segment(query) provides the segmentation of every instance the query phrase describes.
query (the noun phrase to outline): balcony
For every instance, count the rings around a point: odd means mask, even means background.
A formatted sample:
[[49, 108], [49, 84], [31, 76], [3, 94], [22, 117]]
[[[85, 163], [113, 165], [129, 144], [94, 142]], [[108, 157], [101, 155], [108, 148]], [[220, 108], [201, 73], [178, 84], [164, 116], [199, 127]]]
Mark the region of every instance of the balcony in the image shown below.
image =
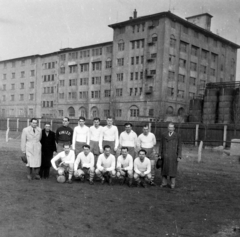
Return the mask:
[[154, 26], [152, 25], [147, 28], [151, 29], [154, 29]]
[[149, 86], [151, 87], [146, 87], [145, 92], [146, 95], [151, 95], [153, 91], [153, 87]]
[[154, 58], [149, 58], [148, 57], [147, 62], [153, 62], [154, 60]]
[[154, 45], [154, 42], [148, 42], [149, 47], [150, 46]]

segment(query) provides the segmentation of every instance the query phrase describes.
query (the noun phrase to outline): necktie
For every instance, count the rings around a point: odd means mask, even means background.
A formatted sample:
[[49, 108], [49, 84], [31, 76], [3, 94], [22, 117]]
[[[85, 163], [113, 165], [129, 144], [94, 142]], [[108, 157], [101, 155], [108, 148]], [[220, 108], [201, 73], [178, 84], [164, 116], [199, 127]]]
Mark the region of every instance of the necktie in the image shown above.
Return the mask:
[[33, 131], [35, 134], [35, 129], [33, 127]]

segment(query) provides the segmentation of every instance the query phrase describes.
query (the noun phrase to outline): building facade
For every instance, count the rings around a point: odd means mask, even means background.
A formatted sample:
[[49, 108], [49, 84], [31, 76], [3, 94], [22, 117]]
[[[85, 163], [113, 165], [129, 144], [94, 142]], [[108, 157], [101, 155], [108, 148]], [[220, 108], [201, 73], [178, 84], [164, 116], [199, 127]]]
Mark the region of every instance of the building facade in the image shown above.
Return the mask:
[[137, 11], [127, 21], [109, 25], [113, 30], [113, 41], [84, 47], [63, 49], [49, 54], [32, 56], [2, 61], [0, 63], [0, 72], [2, 76], [1, 85], [1, 116], [18, 117], [22, 116], [51, 117], [59, 117], [66, 116], [73, 117], [84, 116], [90, 119], [94, 117], [104, 118], [110, 115], [120, 120], [140, 120], [146, 118], [162, 118], [166, 115], [182, 115], [188, 113], [190, 99], [203, 95], [206, 83], [213, 82], [236, 81], [236, 66], [238, 45], [212, 33], [210, 29], [212, 16], [208, 13], [190, 17], [185, 20], [169, 12], [165, 12], [141, 17], [137, 17]]

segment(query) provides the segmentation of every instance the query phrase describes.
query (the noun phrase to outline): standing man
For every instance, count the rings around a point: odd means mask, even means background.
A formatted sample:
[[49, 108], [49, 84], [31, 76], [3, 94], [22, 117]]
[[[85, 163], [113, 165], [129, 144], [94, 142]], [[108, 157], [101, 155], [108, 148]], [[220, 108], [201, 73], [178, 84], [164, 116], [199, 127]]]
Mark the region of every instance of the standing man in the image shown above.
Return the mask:
[[118, 145], [119, 141], [118, 135], [119, 137], [118, 129], [117, 127], [113, 125], [113, 119], [112, 117], [108, 117], [107, 120], [107, 124], [102, 130], [102, 132], [100, 138], [99, 144], [100, 148], [100, 152], [103, 153], [103, 148], [105, 145], [109, 145], [111, 148], [113, 154], [115, 154], [117, 150], [119, 143]]
[[109, 185], [113, 184], [112, 183], [112, 178], [114, 178], [116, 174], [115, 167], [115, 156], [111, 154], [111, 148], [109, 145], [105, 145], [104, 148], [104, 153], [100, 155], [99, 155], [97, 163], [96, 175], [101, 179], [101, 183], [104, 184], [105, 180], [108, 181]]
[[140, 149], [138, 153], [139, 157], [137, 157], [134, 161], [134, 178], [136, 182], [137, 180], [137, 186], [140, 187], [140, 185], [145, 188], [145, 181], [149, 182], [149, 184], [153, 186], [153, 182], [151, 180], [151, 164], [150, 160], [146, 157], [146, 152], [144, 149]]
[[128, 184], [130, 188], [132, 186], [133, 172], [133, 157], [129, 154], [128, 153], [128, 147], [122, 147], [121, 150], [121, 155], [118, 157], [117, 162], [117, 177], [121, 180], [121, 184], [125, 184], [124, 183], [127, 177], [129, 179], [129, 183]]
[[74, 128], [72, 143], [72, 149], [75, 150], [75, 154], [76, 156], [81, 152], [83, 151], [83, 146], [87, 144], [89, 137], [89, 126], [88, 128], [85, 124], [85, 118], [81, 116], [79, 118], [78, 124], [79, 125]]
[[37, 127], [38, 121], [35, 117], [30, 120], [30, 126], [27, 127], [23, 129], [21, 139], [21, 149], [27, 159], [27, 163], [26, 165], [28, 169], [28, 174], [27, 176], [28, 180], [32, 180], [34, 178], [39, 180], [40, 179], [39, 172], [39, 168], [41, 165], [41, 145], [40, 141], [42, 135], [41, 128]]
[[49, 122], [46, 122], [43, 130], [42, 131], [42, 137], [40, 143], [41, 141], [42, 147], [42, 160], [39, 174], [41, 178], [43, 178], [48, 179], [51, 165], [51, 159], [57, 154], [56, 151], [55, 133], [52, 131], [50, 129], [51, 126]]
[[73, 132], [72, 128], [69, 127], [69, 119], [68, 117], [64, 117], [63, 120], [63, 126], [59, 127], [56, 132], [56, 136], [57, 150], [58, 153], [64, 150], [64, 144], [72, 145], [72, 140]]
[[120, 147], [120, 148], [125, 147], [129, 148], [128, 149], [128, 152], [132, 157], [134, 160], [135, 156], [138, 142], [137, 135], [133, 130], [132, 132], [132, 124], [130, 123], [126, 123], [124, 124], [125, 128], [125, 132], [124, 130], [120, 135], [119, 141]]
[[[94, 156], [92, 152], [90, 152], [90, 146], [88, 145], [84, 145], [83, 148], [84, 150], [78, 154], [74, 164], [74, 176], [81, 179], [83, 182], [87, 175], [89, 175], [89, 182], [92, 186], [94, 184], [93, 181], [94, 176], [95, 172], [94, 165]], [[79, 164], [81, 165], [79, 169]]]
[[89, 139], [88, 143], [90, 146], [90, 151], [94, 154], [95, 160], [95, 166], [97, 162], [97, 157], [99, 156], [100, 152], [99, 142], [103, 127], [101, 126], [100, 125], [100, 118], [94, 118], [93, 121], [93, 126], [90, 127], [89, 132]]
[[[51, 161], [52, 166], [57, 172], [59, 176], [64, 176], [64, 183], [65, 181], [66, 174], [68, 174], [68, 180], [67, 182], [71, 184], [72, 182], [72, 178], [74, 167], [75, 155], [74, 151], [70, 149], [70, 145], [68, 144], [64, 144], [64, 151], [61, 152], [56, 155]], [[56, 162], [59, 161], [60, 161], [60, 163], [57, 167]]]
[[177, 173], [177, 169], [178, 163], [181, 159], [182, 148], [182, 144], [180, 136], [175, 132], [175, 128], [173, 123], [169, 123], [168, 128], [168, 132], [163, 134], [162, 135], [159, 150], [160, 157], [159, 158], [163, 159], [163, 163], [161, 172], [162, 176], [162, 183], [161, 187], [167, 187], [167, 178], [170, 177], [171, 187], [172, 189], [175, 188], [175, 180]]
[[156, 144], [156, 138], [154, 134], [149, 131], [149, 126], [147, 125], [146, 124], [143, 128], [143, 133], [139, 135], [138, 140], [138, 142], [140, 149], [144, 149], [146, 152], [146, 156], [150, 159], [151, 165], [151, 173], [152, 185], [155, 186], [154, 182], [155, 172], [155, 160], [154, 147]]

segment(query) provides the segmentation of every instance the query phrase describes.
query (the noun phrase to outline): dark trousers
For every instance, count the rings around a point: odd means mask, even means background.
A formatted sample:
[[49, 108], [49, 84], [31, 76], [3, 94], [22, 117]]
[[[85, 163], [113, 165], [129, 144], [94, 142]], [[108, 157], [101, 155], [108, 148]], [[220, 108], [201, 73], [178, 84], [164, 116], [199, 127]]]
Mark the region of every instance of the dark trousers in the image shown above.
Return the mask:
[[40, 169], [39, 174], [41, 178], [49, 178], [50, 168], [51, 167], [40, 167]]

